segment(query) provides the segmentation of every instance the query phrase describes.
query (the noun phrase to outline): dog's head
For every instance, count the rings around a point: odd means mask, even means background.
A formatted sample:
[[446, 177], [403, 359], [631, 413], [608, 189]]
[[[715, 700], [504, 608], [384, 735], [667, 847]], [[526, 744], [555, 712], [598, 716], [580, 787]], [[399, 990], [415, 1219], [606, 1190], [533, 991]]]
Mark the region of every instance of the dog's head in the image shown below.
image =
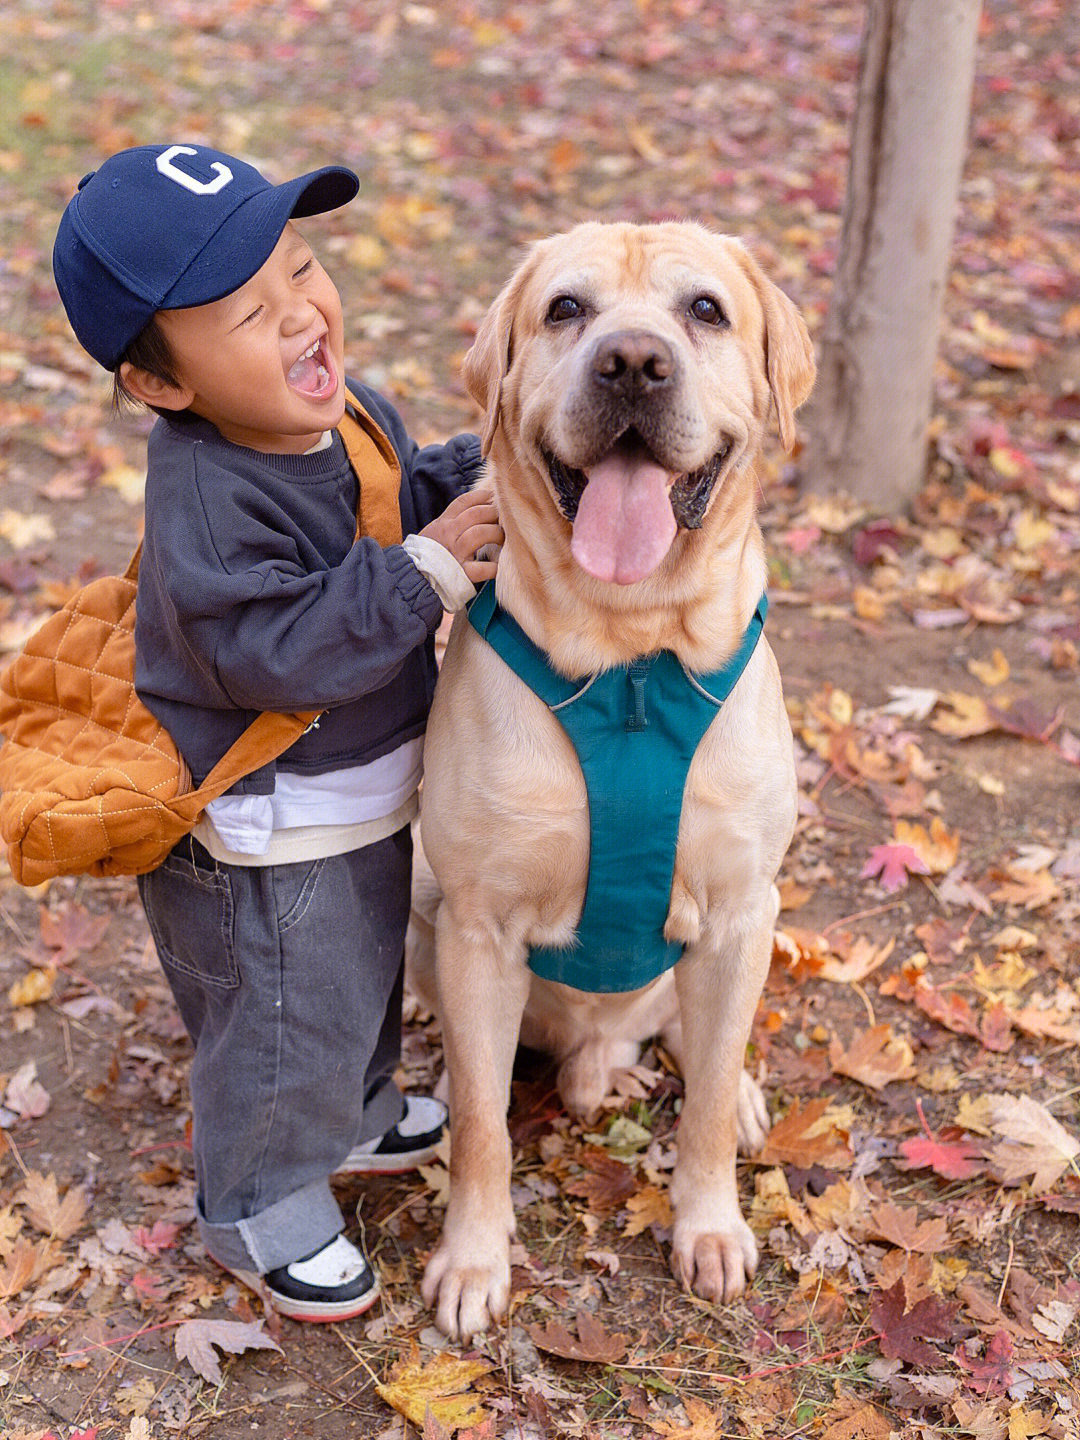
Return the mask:
[[759, 447], [771, 400], [776, 410], [782, 443], [790, 452], [795, 440], [794, 413], [810, 392], [815, 371], [808, 329], [792, 302], [769, 281], [740, 242], [688, 222], [646, 225], [588, 223], [536, 244], [489, 311], [464, 364], [467, 388], [485, 412], [484, 444], [543, 478], [548, 500], [571, 530], [570, 549], [578, 566], [598, 579], [624, 585], [646, 578], [663, 562], [679, 532], [701, 529], [731, 475], [743, 473]]

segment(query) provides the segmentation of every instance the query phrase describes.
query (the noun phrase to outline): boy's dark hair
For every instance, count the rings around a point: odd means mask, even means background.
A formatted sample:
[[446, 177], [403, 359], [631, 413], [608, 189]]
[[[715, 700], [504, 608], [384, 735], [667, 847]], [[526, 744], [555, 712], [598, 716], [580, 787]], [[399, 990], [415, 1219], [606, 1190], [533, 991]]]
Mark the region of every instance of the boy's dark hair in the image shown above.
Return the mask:
[[[127, 406], [143, 408], [144, 404], [127, 389], [121, 377], [120, 366], [126, 362], [174, 386], [178, 386], [177, 362], [166, 336], [155, 315], [129, 345], [113, 373], [113, 407], [120, 410]], [[148, 406], [155, 414], [166, 416], [177, 413], [154, 406]]]

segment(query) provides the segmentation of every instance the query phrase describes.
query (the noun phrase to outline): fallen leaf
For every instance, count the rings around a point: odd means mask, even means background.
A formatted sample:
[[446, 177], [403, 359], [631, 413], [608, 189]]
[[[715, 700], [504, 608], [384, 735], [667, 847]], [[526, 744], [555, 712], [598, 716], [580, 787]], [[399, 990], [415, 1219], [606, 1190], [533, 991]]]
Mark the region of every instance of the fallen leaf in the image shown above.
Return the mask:
[[846, 1051], [835, 1035], [830, 1042], [829, 1057], [833, 1070], [850, 1077], [872, 1089], [879, 1090], [891, 1082], [913, 1078], [915, 1072], [913, 1051], [907, 1040], [894, 1034], [890, 1025], [883, 1022], [855, 1036]]
[[687, 1395], [682, 1398], [682, 1407], [690, 1424], [686, 1426], [674, 1420], [660, 1419], [650, 1419], [649, 1428], [652, 1433], [667, 1440], [723, 1440], [731, 1433], [724, 1418], [701, 1401]]
[[963, 1348], [956, 1350], [954, 1358], [967, 1373], [970, 1387], [989, 1397], [1007, 1392], [1015, 1377], [1015, 1371], [1012, 1365], [1013, 1355], [1012, 1341], [1006, 1331], [1000, 1330], [993, 1335], [982, 1357], [973, 1358], [968, 1356]]
[[880, 877], [880, 884], [885, 891], [891, 893], [907, 886], [909, 874], [929, 874], [929, 867], [910, 845], [893, 843], [874, 847], [860, 874], [861, 879]]
[[1075, 1167], [1076, 1156], [1080, 1155], [1080, 1144], [1045, 1107], [1030, 1097], [1001, 1094], [989, 1097], [990, 1128], [994, 1135], [1003, 1137], [1002, 1143], [992, 1146], [988, 1157], [1005, 1185], [1019, 1184], [1028, 1177], [1036, 1194], [1050, 1189], [1067, 1169]]
[[566, 1192], [586, 1199], [590, 1210], [596, 1215], [606, 1215], [623, 1206], [638, 1188], [639, 1184], [633, 1168], [594, 1146], [583, 1151], [580, 1162], [585, 1174], [566, 1181], [563, 1187]]
[[952, 869], [958, 858], [960, 842], [959, 834], [950, 833], [938, 816], [931, 820], [929, 831], [921, 824], [898, 820], [894, 830], [896, 841], [903, 845], [910, 846], [923, 862], [926, 868], [922, 873], [941, 875]]
[[211, 1319], [195, 1319], [183, 1323], [176, 1330], [174, 1342], [177, 1358], [187, 1361], [200, 1376], [215, 1386], [222, 1382], [222, 1374], [215, 1347], [231, 1354], [238, 1354], [250, 1349], [268, 1349], [283, 1353], [280, 1345], [263, 1330], [263, 1321], [246, 1322]]
[[932, 728], [939, 733], [955, 739], [967, 738], [988, 733], [998, 728], [997, 722], [991, 714], [987, 703], [983, 698], [960, 692], [950, 692], [940, 697], [940, 704], [946, 708], [943, 712], [936, 714], [930, 723]]
[[58, 973], [55, 965], [44, 968], [35, 968], [11, 985], [8, 993], [9, 1003], [16, 1008], [36, 1005], [50, 999], [53, 993]]
[[901, 1154], [916, 1168], [929, 1168], [945, 1179], [967, 1179], [979, 1172], [982, 1155], [980, 1148], [968, 1141], [945, 1141], [920, 1136], [903, 1141], [899, 1147]]
[[51, 1096], [36, 1079], [37, 1071], [36, 1061], [31, 1060], [20, 1066], [8, 1082], [4, 1097], [4, 1103], [8, 1108], [24, 1118], [33, 1119], [39, 1118], [48, 1112], [51, 1102]]
[[884, 1355], [915, 1365], [929, 1367], [939, 1362], [940, 1354], [927, 1342], [931, 1339], [946, 1341], [951, 1339], [957, 1327], [957, 1312], [936, 1297], [921, 1300], [905, 1312], [904, 1286], [901, 1280], [889, 1289], [875, 1293], [871, 1307], [871, 1321], [879, 1333], [881, 1349]]
[[871, 1208], [872, 1226], [869, 1233], [905, 1251], [935, 1255], [948, 1247], [948, 1224], [942, 1217], [919, 1222], [916, 1207], [901, 1207], [891, 1203], [882, 1203]]
[[787, 1114], [772, 1126], [761, 1154], [757, 1158], [765, 1165], [791, 1164], [803, 1169], [811, 1169], [815, 1164], [827, 1168], [848, 1168], [854, 1159], [848, 1143], [848, 1135], [829, 1112], [830, 1097], [819, 1097], [802, 1105], [798, 1099]]
[[429, 1410], [437, 1422], [451, 1431], [480, 1423], [488, 1417], [478, 1395], [466, 1393], [473, 1382], [491, 1371], [492, 1365], [484, 1359], [462, 1360], [447, 1352], [438, 1353], [428, 1361], [421, 1360], [419, 1351], [414, 1343], [409, 1358], [396, 1363], [385, 1382], [375, 1382], [380, 1397], [419, 1428], [423, 1426]]
[[31, 1222], [40, 1232], [53, 1239], [65, 1240], [74, 1235], [83, 1225], [87, 1209], [86, 1191], [76, 1186], [70, 1187], [61, 1200], [56, 1177], [50, 1173], [47, 1177], [34, 1170], [27, 1174], [22, 1188], [14, 1199], [25, 1208]]
[[996, 687], [1009, 678], [1010, 670], [1008, 661], [1000, 649], [995, 649], [989, 660], [971, 659], [967, 661], [967, 670], [988, 687]]
[[626, 1206], [629, 1217], [621, 1233], [628, 1238], [639, 1234], [653, 1225], [669, 1230], [673, 1223], [673, 1214], [668, 1191], [653, 1185], [646, 1185], [627, 1199]]
[[592, 1363], [616, 1364], [626, 1356], [629, 1338], [621, 1333], [611, 1334], [589, 1311], [579, 1310], [576, 1316], [577, 1336], [572, 1335], [560, 1321], [550, 1321], [545, 1327], [535, 1323], [527, 1326], [528, 1332], [537, 1348], [565, 1358]]

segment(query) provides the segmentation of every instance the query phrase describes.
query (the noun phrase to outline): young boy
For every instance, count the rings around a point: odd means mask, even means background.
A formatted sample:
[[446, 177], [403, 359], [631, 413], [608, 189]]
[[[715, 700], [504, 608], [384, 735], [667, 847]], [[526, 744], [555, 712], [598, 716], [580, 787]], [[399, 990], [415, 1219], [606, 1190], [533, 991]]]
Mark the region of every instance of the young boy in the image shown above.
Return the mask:
[[446, 1123], [446, 1108], [429, 1097], [403, 1097], [391, 1077], [399, 1057], [402, 960], [423, 733], [434, 680], [433, 636], [445, 606], [458, 609], [495, 567], [476, 553], [503, 538], [489, 491], [468, 491], [481, 462], [475, 436], [419, 450], [386, 400], [353, 384], [352, 435], [365, 447], [359, 486], [337, 429], [347, 411], [342, 310], [336, 289], [290, 220], [347, 204], [360, 184], [352, 171], [331, 166], [275, 187], [243, 161], [200, 146], [158, 145], [121, 151], [84, 180], [62, 216], [54, 251], [56, 284], [77, 337], [114, 378], [116, 392], [159, 413], [148, 442], [145, 531], [137, 594], [136, 691], [176, 741], [197, 785], [260, 710], [321, 712], [287, 752], [209, 805], [195, 832], [138, 884], [158, 954], [195, 1048], [191, 1079], [198, 1227], [209, 1253], [286, 1315], [305, 1320], [349, 1319], [375, 1303], [379, 1285], [362, 1251], [345, 1239], [330, 1174], [403, 1170], [430, 1157]]

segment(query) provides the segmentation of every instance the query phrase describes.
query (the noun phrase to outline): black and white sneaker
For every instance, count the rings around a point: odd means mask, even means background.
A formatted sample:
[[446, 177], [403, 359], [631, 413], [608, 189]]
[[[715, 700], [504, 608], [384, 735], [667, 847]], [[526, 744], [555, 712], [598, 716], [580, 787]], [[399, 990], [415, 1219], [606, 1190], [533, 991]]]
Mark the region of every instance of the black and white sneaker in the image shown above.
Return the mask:
[[381, 1136], [354, 1147], [335, 1173], [342, 1174], [396, 1174], [412, 1169], [433, 1159], [445, 1132], [448, 1119], [448, 1107], [432, 1097], [408, 1094], [405, 1098], [406, 1113], [398, 1124]]
[[330, 1322], [345, 1320], [361, 1315], [373, 1306], [381, 1293], [378, 1280], [364, 1254], [341, 1234], [314, 1253], [257, 1277], [236, 1271], [232, 1272], [282, 1315], [299, 1321]]

